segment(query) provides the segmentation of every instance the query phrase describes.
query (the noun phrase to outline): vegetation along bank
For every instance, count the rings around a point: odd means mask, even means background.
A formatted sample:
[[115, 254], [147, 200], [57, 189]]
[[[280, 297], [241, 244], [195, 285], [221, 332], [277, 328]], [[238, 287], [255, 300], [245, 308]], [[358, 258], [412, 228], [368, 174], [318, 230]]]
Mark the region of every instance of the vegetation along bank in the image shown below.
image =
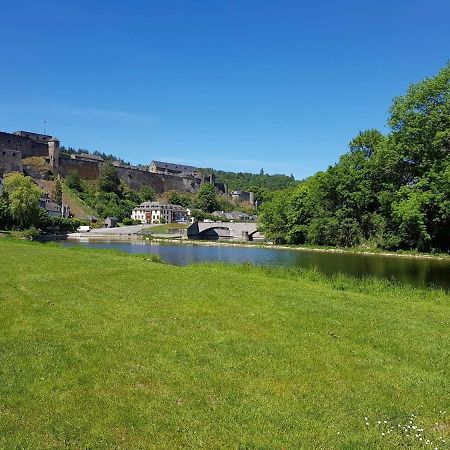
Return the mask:
[[267, 236], [279, 243], [351, 247], [361, 245], [390, 250], [413, 250], [425, 252], [450, 252], [450, 63], [435, 76], [410, 86], [405, 95], [395, 98], [390, 109], [389, 133], [384, 134], [374, 129], [363, 131], [350, 142], [349, 152], [342, 156], [337, 164], [309, 178], [296, 187], [275, 193], [272, 200], [263, 205], [261, 217]]

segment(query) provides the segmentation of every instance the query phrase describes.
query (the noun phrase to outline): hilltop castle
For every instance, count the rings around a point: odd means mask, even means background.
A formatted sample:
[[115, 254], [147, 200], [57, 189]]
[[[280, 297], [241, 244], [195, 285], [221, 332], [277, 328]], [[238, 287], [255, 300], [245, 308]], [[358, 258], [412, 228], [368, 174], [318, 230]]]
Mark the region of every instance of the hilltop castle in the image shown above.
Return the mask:
[[[35, 171], [32, 158], [38, 157], [44, 160], [51, 175], [67, 176], [71, 172], [77, 172], [82, 179], [95, 180], [99, 177], [101, 165], [105, 163], [102, 157], [90, 154], [68, 154], [60, 151], [60, 141], [52, 136], [24, 131], [18, 131], [13, 133], [0, 132], [0, 177], [11, 172], [23, 172], [35, 178], [42, 175]], [[218, 193], [225, 193], [225, 186], [216, 183], [213, 174], [203, 174], [195, 167], [162, 162], [158, 161], [153, 161], [147, 168], [134, 167], [114, 162], [119, 177], [133, 189], [138, 191], [144, 186], [151, 186], [158, 195], [173, 190], [195, 193], [203, 183], [210, 183], [214, 184]]]

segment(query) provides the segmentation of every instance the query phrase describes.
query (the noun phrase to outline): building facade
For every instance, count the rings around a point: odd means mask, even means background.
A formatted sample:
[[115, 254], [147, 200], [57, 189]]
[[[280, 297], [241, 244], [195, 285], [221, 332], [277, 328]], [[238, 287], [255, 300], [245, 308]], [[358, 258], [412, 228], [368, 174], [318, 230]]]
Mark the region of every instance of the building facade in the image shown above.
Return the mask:
[[133, 220], [137, 220], [142, 223], [155, 224], [179, 222], [186, 222], [188, 219], [188, 213], [186, 209], [178, 205], [170, 204], [165, 204], [158, 202], [145, 202], [133, 209], [131, 217]]
[[41, 208], [45, 209], [50, 217], [62, 217], [67, 218], [71, 217], [70, 207], [67, 205], [59, 205], [51, 200], [49, 194], [46, 192], [44, 192], [40, 200], [39, 205]]
[[152, 161], [149, 167], [149, 171], [153, 173], [180, 176], [190, 176], [195, 177], [197, 174], [197, 168], [190, 166], [165, 162], [157, 161]]

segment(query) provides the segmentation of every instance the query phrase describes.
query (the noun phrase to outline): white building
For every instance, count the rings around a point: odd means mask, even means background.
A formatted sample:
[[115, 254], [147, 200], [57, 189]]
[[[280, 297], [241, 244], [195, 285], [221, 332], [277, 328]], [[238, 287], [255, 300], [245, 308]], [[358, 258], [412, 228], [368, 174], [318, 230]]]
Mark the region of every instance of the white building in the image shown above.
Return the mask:
[[183, 222], [187, 221], [188, 214], [185, 208], [178, 205], [170, 204], [164, 204], [157, 202], [144, 202], [132, 210], [131, 218], [134, 220], [138, 220], [142, 223], [157, 224], [162, 223]]

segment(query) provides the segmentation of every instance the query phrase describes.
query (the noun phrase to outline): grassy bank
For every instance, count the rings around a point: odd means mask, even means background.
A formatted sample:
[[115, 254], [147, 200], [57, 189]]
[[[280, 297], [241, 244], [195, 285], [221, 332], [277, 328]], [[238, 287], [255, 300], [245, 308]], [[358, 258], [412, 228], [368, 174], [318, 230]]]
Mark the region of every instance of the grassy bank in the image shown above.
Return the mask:
[[449, 448], [441, 439], [450, 441], [450, 400], [447, 389], [450, 376], [450, 295], [440, 291], [410, 288], [374, 280], [359, 281], [343, 277], [328, 279], [315, 273], [237, 266], [210, 265], [177, 267], [149, 262], [142, 257], [80, 248], [65, 249], [55, 246], [1, 239], [0, 244], [2, 267], [0, 274], [0, 448], [8, 448], [265, 448], [365, 448]]

